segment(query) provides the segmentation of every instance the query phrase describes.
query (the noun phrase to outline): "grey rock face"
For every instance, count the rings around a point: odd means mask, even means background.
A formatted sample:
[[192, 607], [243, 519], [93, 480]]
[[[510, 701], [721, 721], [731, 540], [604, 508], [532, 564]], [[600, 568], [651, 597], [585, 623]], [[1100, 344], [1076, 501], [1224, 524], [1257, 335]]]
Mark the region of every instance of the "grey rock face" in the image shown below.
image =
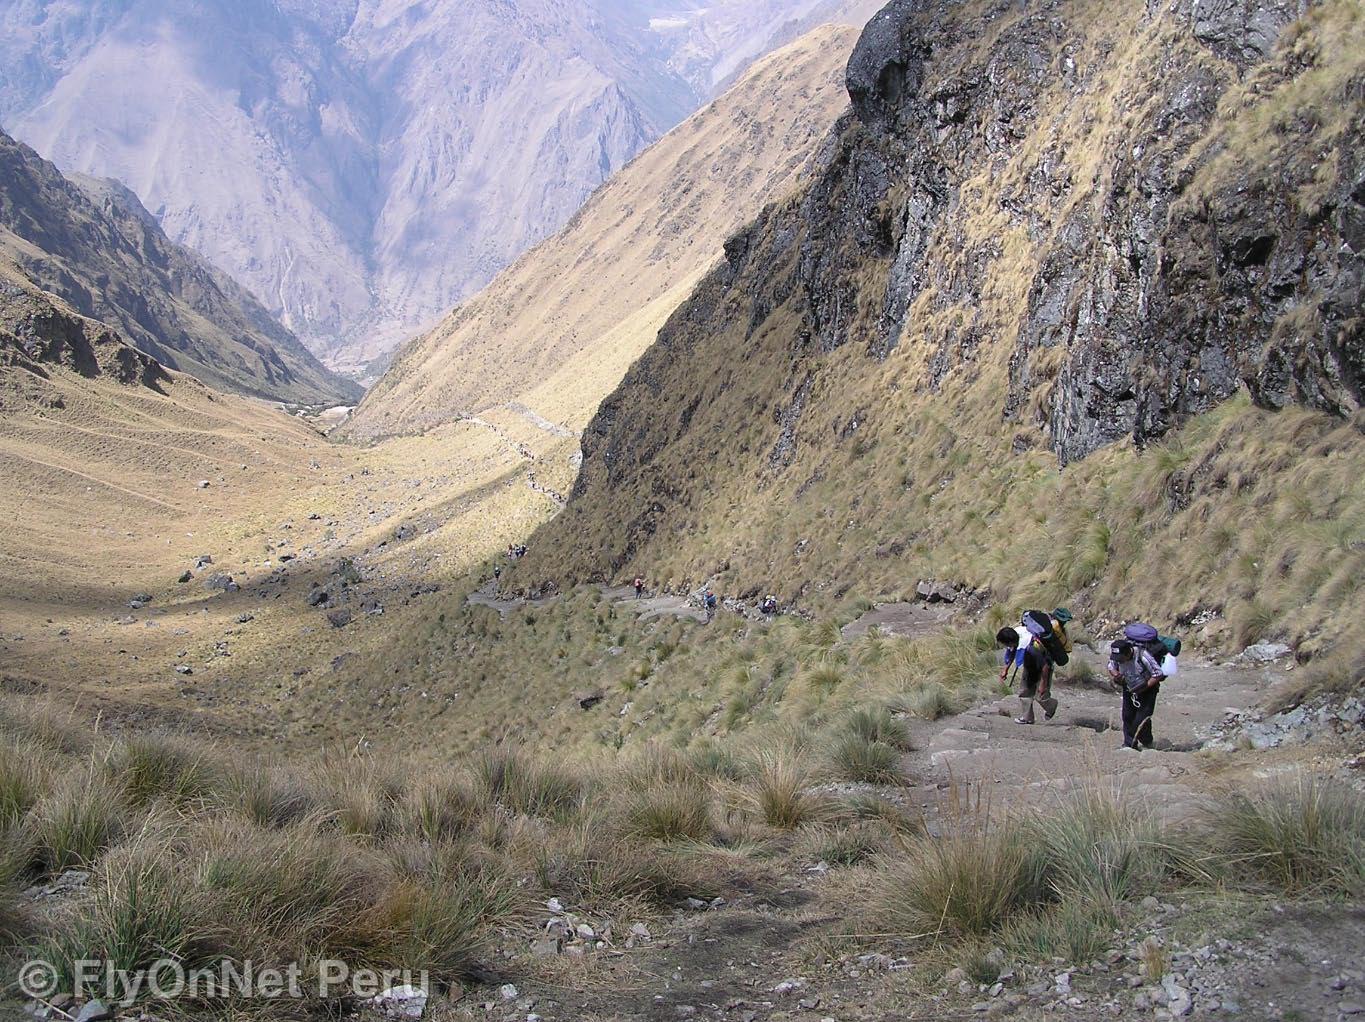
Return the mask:
[[[696, 518], [705, 500], [708, 431], [737, 428], [706, 418], [707, 399], [723, 389], [746, 395], [764, 426], [746, 438], [748, 463], [732, 469], [766, 486], [787, 473], [798, 497], [830, 467], [804, 456], [815, 431], [850, 419], [840, 384], [868, 389], [893, 353], [910, 359], [907, 385], [934, 392], [1009, 370], [999, 392], [1000, 425], [1017, 451], [1044, 445], [1066, 464], [1119, 440], [1151, 445], [1186, 420], [1244, 392], [1265, 409], [1296, 403], [1345, 417], [1365, 398], [1365, 327], [1359, 313], [1365, 280], [1365, 174], [1354, 138], [1365, 135], [1365, 110], [1349, 83], [1298, 118], [1282, 114], [1316, 60], [1344, 62], [1340, 82], [1352, 82], [1349, 62], [1307, 24], [1290, 48], [1274, 41], [1305, 5], [1292, 0], [1164, 1], [1125, 7], [1122, 36], [1087, 21], [1077, 5], [1058, 0], [966, 6], [946, 0], [894, 0], [868, 25], [846, 71], [853, 111], [836, 125], [807, 189], [768, 210], [725, 244], [725, 261], [695, 290], [583, 433], [583, 464], [562, 528], [587, 515], [617, 517], [610, 569], [625, 563], [653, 538]], [[886, 408], [868, 407], [870, 418], [895, 417], [895, 397], [887, 393]], [[1246, 125], [1273, 122], [1277, 130], [1252, 138]], [[760, 367], [764, 377], [764, 393], [746, 394]]]

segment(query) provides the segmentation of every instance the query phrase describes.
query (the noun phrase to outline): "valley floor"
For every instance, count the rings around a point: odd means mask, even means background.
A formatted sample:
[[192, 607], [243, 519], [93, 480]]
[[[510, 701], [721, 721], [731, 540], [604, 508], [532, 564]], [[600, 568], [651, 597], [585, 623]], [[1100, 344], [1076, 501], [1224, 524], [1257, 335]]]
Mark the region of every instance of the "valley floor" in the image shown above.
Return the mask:
[[[334, 445], [304, 420], [178, 382], [174, 399], [57, 373], [41, 383], [12, 379], [0, 456], [0, 510], [13, 524], [0, 537], [0, 687], [8, 707], [52, 705], [114, 746], [90, 748], [90, 781], [149, 754], [166, 771], [185, 753], [133, 751], [117, 743], [163, 733], [241, 768], [260, 754], [308, 773], [317, 750], [344, 746], [338, 808], [305, 816], [296, 840], [371, 864], [382, 854], [440, 887], [433, 849], [516, 861], [515, 893], [466, 984], [428, 1004], [427, 1019], [737, 1021], [1183, 1016], [1339, 1022], [1365, 1016], [1361, 890], [1281, 890], [1180, 861], [1150, 895], [1115, 899], [1115, 918], [1083, 956], [1058, 954], [1059, 937], [1011, 938], [1009, 953], [993, 950], [1003, 931], [949, 941], [879, 923], [905, 893], [895, 874], [966, 828], [1059, 817], [1094, 791], [1173, 834], [1200, 834], [1220, 797], [1293, 778], [1334, 778], [1355, 792], [1354, 869], [1362, 866], [1361, 727], [1322, 727], [1310, 742], [1257, 752], [1237, 745], [1237, 724], [1291, 678], [1287, 666], [1189, 660], [1160, 696], [1157, 752], [1118, 750], [1118, 698], [1096, 680], [1104, 668], [1093, 646], [1059, 680], [1060, 713], [1031, 727], [1013, 722], [1019, 704], [992, 683], [986, 606], [967, 611], [892, 602], [834, 622], [767, 621], [723, 610], [714, 626], [686, 597], [592, 586], [527, 603], [487, 582], [503, 553], [555, 513], [574, 476], [575, 435], [513, 405], [420, 436], [363, 448]], [[597, 827], [631, 834], [620, 869], [636, 854], [689, 863], [701, 897], [598, 897], [619, 863], [582, 854], [579, 904], [548, 864], [564, 846], [598, 839]], [[242, 842], [277, 840], [272, 805], [297, 779], [271, 791], [197, 789], [176, 825], [220, 855], [219, 797], [245, 818]], [[78, 874], [113, 883], [104, 857], [43, 864], [19, 907], [47, 927], [94, 910]], [[488, 749], [524, 748], [548, 765], [596, 772], [576, 809], [538, 808]], [[901, 735], [893, 761], [874, 784], [829, 769], [829, 758], [864, 710]], [[679, 794], [703, 806], [685, 836], [644, 826], [631, 814]], [[757, 778], [786, 755], [799, 759], [787, 795], [809, 818], [781, 822]], [[51, 792], [13, 810], [23, 841], [49, 841]], [[661, 754], [638, 791], [615, 778], [621, 748]], [[49, 757], [49, 739], [6, 721], [4, 755]], [[427, 772], [454, 763], [477, 765], [433, 807]], [[464, 831], [447, 849], [430, 829], [458, 805]], [[127, 809], [143, 837], [160, 812], [142, 801]], [[668, 758], [664, 746], [711, 758], [710, 773]], [[950, 646], [962, 660], [955, 687], [940, 679]], [[1028, 925], [1057, 925], [1063, 908], [1051, 904]], [[65, 759], [57, 792], [83, 772]], [[153, 778], [150, 801], [180, 793]], [[163, 1018], [154, 1004], [122, 1017]]]

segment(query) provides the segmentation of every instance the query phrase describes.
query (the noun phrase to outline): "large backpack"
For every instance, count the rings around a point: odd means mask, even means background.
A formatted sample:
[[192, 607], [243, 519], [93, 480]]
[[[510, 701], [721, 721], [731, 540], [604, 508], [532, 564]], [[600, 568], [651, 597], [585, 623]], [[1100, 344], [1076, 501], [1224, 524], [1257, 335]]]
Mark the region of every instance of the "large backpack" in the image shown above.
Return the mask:
[[1044, 648], [1053, 662], [1058, 666], [1065, 666], [1069, 661], [1069, 654], [1053, 626], [1051, 617], [1046, 611], [1030, 610], [1022, 614], [1021, 622], [1023, 626]]
[[1174, 676], [1176, 670], [1175, 659], [1179, 657], [1182, 647], [1182, 641], [1177, 637], [1163, 635], [1153, 626], [1140, 622], [1127, 625], [1124, 630], [1124, 637], [1149, 653], [1157, 663], [1161, 665], [1166, 676]]

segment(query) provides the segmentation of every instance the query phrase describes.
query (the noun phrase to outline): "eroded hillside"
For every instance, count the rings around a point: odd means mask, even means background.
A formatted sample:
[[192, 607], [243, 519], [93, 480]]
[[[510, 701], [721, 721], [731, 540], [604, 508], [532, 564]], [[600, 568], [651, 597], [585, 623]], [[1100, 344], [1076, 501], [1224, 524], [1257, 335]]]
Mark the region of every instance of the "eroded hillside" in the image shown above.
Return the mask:
[[1299, 4], [1194, 5], [1055, 0], [1022, 8], [1015, 3], [893, 3], [870, 23], [847, 69], [855, 111], [838, 125], [817, 180], [728, 241], [725, 264], [707, 277], [601, 409], [583, 437], [584, 465], [568, 509], [537, 540], [516, 581], [527, 586], [642, 572], [678, 589], [711, 578], [726, 592], [819, 600], [825, 593], [904, 591], [922, 577], [948, 578], [1008, 601], [1067, 599], [1097, 614], [1143, 614], [1200, 626], [1210, 642], [1281, 634], [1308, 656], [1346, 630], [1362, 564], [1360, 395], [1364, 370], [1360, 320], [1362, 193], [1362, 12], [1354, 2]]

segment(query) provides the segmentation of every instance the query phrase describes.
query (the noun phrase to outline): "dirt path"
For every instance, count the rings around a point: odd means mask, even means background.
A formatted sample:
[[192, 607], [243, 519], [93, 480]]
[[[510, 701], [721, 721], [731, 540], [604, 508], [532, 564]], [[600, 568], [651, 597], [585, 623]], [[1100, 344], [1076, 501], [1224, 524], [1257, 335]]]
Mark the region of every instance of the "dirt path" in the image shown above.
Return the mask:
[[632, 586], [603, 589], [603, 595], [614, 601], [616, 606], [636, 613], [641, 621], [668, 617], [705, 623], [706, 617], [704, 610], [696, 605], [687, 597], [664, 593], [637, 599]]
[[[535, 473], [536, 454], [529, 446], [516, 440], [500, 427], [489, 421], [477, 416], [468, 416], [460, 420], [490, 431], [518, 454], [527, 464], [526, 478], [527, 484], [531, 490], [548, 498], [560, 508], [567, 506], [567, 498], [556, 490], [541, 483]], [[532, 419], [533, 423], [545, 431], [554, 433], [554, 424], [545, 420], [548, 426], [542, 426]], [[504, 406], [524, 416], [533, 414], [527, 409], [524, 413], [510, 406]]]
[[[603, 955], [576, 989], [522, 982], [523, 1002], [501, 1015], [506, 1020], [536, 1015], [546, 1021], [635, 1019], [662, 1022], [693, 1018], [727, 1022], [942, 1020], [1006, 1017], [1034, 1021], [1062, 1017], [1088, 1022], [1117, 1017], [1169, 1018], [1144, 1005], [1152, 987], [1135, 981], [1141, 938], [1156, 934], [1169, 946], [1199, 1017], [1338, 1022], [1354, 1000], [1341, 987], [1365, 996], [1365, 973], [1351, 980], [1365, 932], [1365, 912], [1358, 908], [1254, 908], [1255, 919], [1228, 922], [1229, 942], [1184, 949], [1183, 907], [1161, 905], [1120, 941], [1109, 965], [1026, 963], [993, 1002], [985, 988], [925, 990], [915, 987], [894, 943], [861, 952], [840, 905], [841, 873], [794, 860], [719, 906], [679, 912], [654, 925], [655, 939], [622, 956]], [[1229, 710], [1255, 707], [1283, 675], [1275, 668], [1223, 668], [1188, 657], [1179, 676], [1165, 683], [1156, 712], [1158, 751], [1119, 751], [1119, 697], [1096, 683], [1055, 685], [1061, 706], [1054, 720], [1030, 726], [1015, 724], [1019, 703], [1012, 695], [933, 722], [910, 721], [917, 750], [906, 756], [906, 786], [838, 785], [874, 792], [924, 814], [931, 833], [941, 828], [951, 807], [965, 798], [995, 807], [1042, 807], [1087, 783], [1119, 788], [1174, 821], [1187, 814], [1209, 790], [1208, 761], [1193, 752]], [[924, 607], [889, 607], [870, 617], [877, 627], [927, 629]], [[671, 597], [636, 601], [630, 588], [603, 589], [604, 595], [648, 613], [677, 610], [683, 601]], [[1097, 654], [1081, 650], [1075, 659], [1102, 676], [1104, 666]], [[1065, 971], [1068, 993], [1059, 995], [1057, 975]]]
[[522, 598], [505, 599], [498, 597], [494, 582], [490, 581], [469, 595], [465, 602], [470, 605], [486, 607], [498, 612], [500, 617], [505, 618], [509, 612], [525, 606], [544, 606], [552, 604], [560, 598], [556, 595], [548, 596], [533, 600]]

